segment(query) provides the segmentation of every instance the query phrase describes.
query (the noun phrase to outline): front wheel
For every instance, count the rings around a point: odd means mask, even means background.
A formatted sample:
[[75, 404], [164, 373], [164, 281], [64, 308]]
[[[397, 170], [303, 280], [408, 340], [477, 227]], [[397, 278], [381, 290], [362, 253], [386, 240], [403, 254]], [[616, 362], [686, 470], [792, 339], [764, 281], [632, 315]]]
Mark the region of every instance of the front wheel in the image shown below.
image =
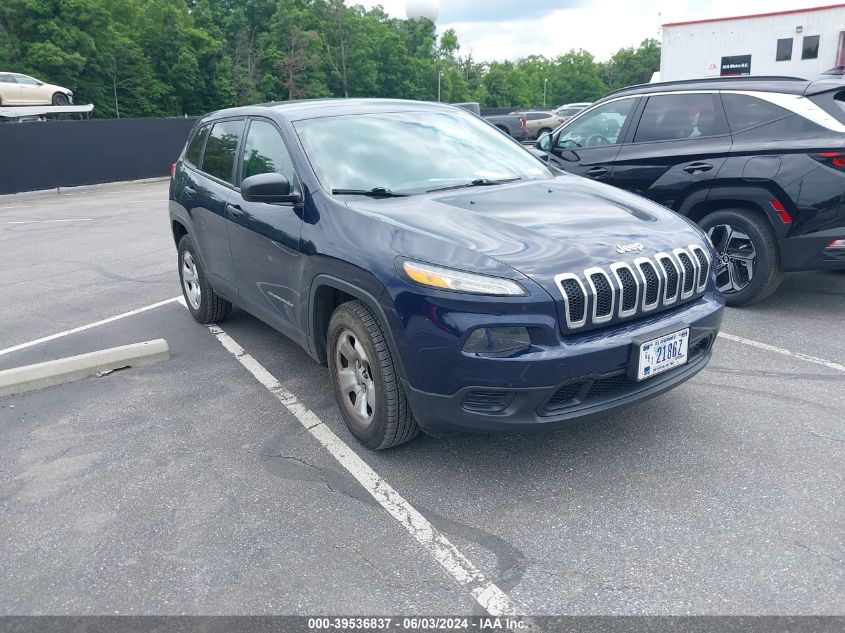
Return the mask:
[[400, 381], [385, 337], [374, 315], [362, 302], [355, 300], [340, 305], [330, 319], [327, 340], [327, 356], [336, 400], [345, 423], [356, 439], [369, 448], [379, 450], [399, 445], [413, 439], [419, 432]]
[[538, 131], [538, 132], [536, 136], [537, 140], [545, 134], [551, 134], [552, 130], [553, 129], [547, 128], [543, 128]]
[[52, 98], [52, 104], [55, 106], [64, 106], [68, 105], [69, 101], [68, 96], [63, 93], [55, 93]]
[[717, 252], [717, 259], [714, 263], [717, 287], [724, 295], [727, 306], [742, 306], [763, 300], [777, 290], [782, 281], [783, 273], [780, 264], [777, 243], [772, 229], [764, 218], [753, 212], [743, 209], [728, 209], [712, 213], [701, 220], [700, 224], [710, 238]]

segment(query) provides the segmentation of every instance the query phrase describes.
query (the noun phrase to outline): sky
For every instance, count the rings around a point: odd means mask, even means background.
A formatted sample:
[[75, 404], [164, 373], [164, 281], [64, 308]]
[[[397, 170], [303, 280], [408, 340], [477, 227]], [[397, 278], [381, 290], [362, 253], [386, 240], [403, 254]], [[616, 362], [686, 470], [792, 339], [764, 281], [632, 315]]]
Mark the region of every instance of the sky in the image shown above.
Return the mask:
[[[829, 5], [835, 2], [820, 0], [653, 0], [440, 0], [440, 17], [437, 23], [439, 32], [454, 27], [461, 44], [461, 56], [470, 52], [477, 61], [515, 59], [535, 54], [554, 57], [571, 49], [584, 49], [600, 60], [605, 60], [622, 47], [635, 46], [648, 37], [660, 38], [660, 24], [671, 22], [734, 16]], [[346, 0], [348, 5], [361, 4], [367, 8], [380, 4], [392, 16], [405, 18], [405, 0]]]

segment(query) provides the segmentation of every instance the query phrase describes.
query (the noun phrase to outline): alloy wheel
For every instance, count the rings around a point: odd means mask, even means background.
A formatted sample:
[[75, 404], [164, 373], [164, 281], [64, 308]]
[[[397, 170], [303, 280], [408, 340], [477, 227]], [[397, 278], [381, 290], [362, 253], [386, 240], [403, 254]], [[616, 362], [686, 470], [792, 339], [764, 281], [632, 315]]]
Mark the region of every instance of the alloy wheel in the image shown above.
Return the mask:
[[201, 301], [201, 292], [196, 264], [190, 251], [185, 250], [183, 254], [182, 261], [182, 281], [186, 296], [194, 310], [199, 310]]
[[369, 360], [363, 346], [357, 336], [350, 329], [344, 329], [337, 339], [335, 350], [335, 365], [337, 373], [337, 381], [342, 395], [344, 404], [357, 423], [365, 427], [372, 423], [376, 398], [375, 385]]
[[722, 293], [733, 293], [742, 291], [750, 284], [754, 276], [757, 254], [752, 240], [748, 235], [727, 224], [719, 224], [710, 228], [707, 233], [717, 252], [717, 258], [715, 267], [717, 287]]

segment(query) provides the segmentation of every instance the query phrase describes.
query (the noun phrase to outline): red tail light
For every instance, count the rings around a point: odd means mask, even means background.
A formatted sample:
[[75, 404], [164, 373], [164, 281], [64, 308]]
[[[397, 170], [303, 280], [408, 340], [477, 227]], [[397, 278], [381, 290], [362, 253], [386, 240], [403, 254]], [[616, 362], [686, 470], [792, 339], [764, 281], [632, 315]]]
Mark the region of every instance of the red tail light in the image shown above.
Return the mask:
[[814, 159], [834, 168], [845, 170], [845, 152], [823, 152], [812, 156]]
[[527, 117], [524, 115], [523, 115], [520, 120], [521, 125], [524, 130], [527, 126]]

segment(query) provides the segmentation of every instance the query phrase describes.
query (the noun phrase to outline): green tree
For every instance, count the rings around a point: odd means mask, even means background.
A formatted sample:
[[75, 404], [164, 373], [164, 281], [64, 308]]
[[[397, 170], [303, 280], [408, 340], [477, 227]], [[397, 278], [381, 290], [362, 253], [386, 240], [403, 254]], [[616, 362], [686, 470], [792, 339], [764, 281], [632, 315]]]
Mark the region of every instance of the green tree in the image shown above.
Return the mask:
[[654, 39], [645, 39], [638, 48], [629, 47], [620, 49], [604, 66], [606, 82], [611, 90], [627, 86], [649, 82], [654, 72], [659, 71], [661, 51], [660, 43]]

